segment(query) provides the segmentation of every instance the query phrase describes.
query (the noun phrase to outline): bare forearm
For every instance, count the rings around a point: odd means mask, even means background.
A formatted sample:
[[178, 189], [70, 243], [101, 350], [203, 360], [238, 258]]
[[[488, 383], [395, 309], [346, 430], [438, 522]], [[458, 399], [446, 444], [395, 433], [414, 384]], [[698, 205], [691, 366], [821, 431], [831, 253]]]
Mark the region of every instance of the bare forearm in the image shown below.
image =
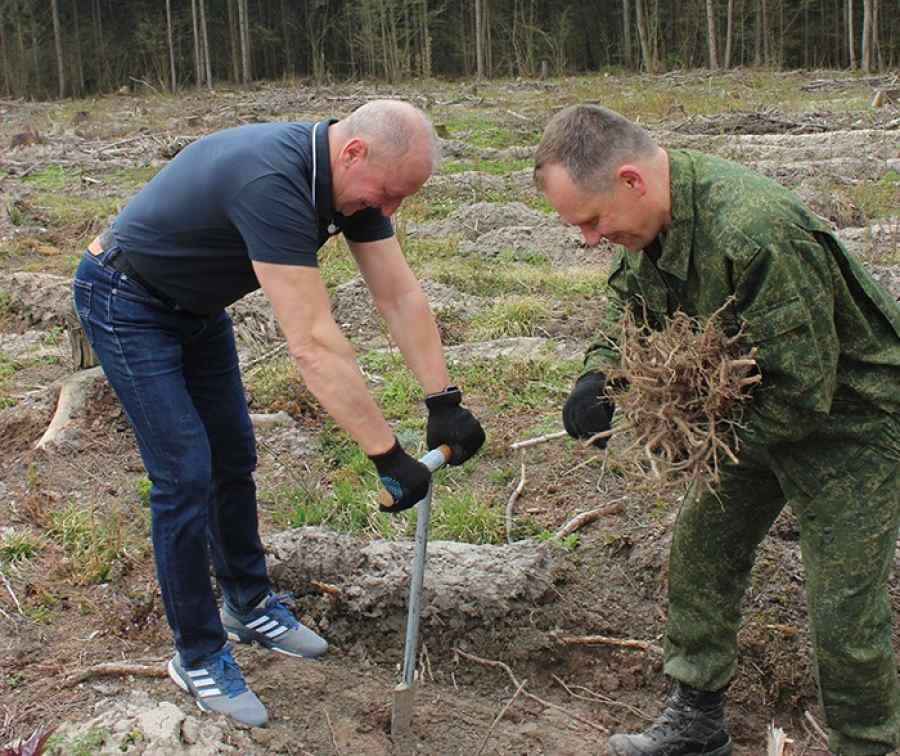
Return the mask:
[[389, 304], [380, 304], [379, 308], [388, 326], [390, 332], [404, 357], [406, 364], [416, 377], [426, 393], [433, 393], [441, 391], [449, 385], [449, 378], [438, 329], [433, 314], [421, 289], [416, 288]]
[[357, 441], [363, 450], [369, 455], [380, 454], [390, 449], [394, 442], [394, 436], [376, 403], [372, 398], [349, 345], [318, 342], [292, 351], [304, 382], [332, 418]]

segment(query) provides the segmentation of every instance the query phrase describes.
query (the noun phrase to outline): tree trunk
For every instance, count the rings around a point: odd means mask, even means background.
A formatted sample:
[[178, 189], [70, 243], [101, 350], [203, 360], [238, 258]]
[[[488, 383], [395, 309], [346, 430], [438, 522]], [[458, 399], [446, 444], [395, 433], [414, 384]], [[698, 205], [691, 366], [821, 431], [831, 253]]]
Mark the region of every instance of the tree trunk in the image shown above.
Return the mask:
[[173, 95], [177, 92], [177, 82], [175, 58], [173, 38], [173, 29], [171, 9], [171, 0], [166, 0], [167, 36], [169, 54], [170, 70], [170, 89]]
[[239, 20], [241, 42], [242, 64], [242, 81], [245, 85], [250, 83], [252, 76], [250, 61], [250, 46], [248, 9], [247, 0], [238, 0]]
[[846, 13], [847, 11], [847, 32], [849, 56], [849, 65], [851, 69], [857, 68], [856, 50], [855, 45], [854, 16], [854, 5], [853, 0], [847, 0]]
[[73, 5], [74, 42], [75, 46], [76, 63], [78, 75], [78, 94], [83, 95], [85, 88], [85, 80], [81, 41], [79, 13], [77, 0]]
[[871, 73], [873, 65], [873, 32], [874, 0], [863, 0], [863, 17], [862, 40], [861, 52], [862, 56], [862, 70], [866, 73]]
[[708, 60], [710, 69], [714, 70], [718, 69], [718, 54], [717, 45], [716, 22], [714, 0], [706, 0], [707, 31], [708, 47]]
[[285, 60], [284, 75], [287, 78], [292, 78], [294, 74], [294, 64], [292, 48], [292, 33], [291, 29], [292, 25], [289, 21], [288, 10], [288, 5], [286, 0], [281, 0], [281, 12], [282, 30]]
[[484, 79], [484, 36], [482, 27], [483, 23], [482, 0], [474, 0], [475, 26], [476, 69], [476, 75], [478, 79]]
[[734, 0], [728, 0], [726, 20], [726, 44], [723, 63], [723, 67], [728, 70], [731, 66], [731, 62], [733, 46], [733, 26], [734, 4]]
[[92, 13], [94, 25], [94, 34], [95, 38], [92, 58], [94, 62], [97, 79], [97, 85], [100, 90], [105, 89], [106, 79], [106, 65], [105, 46], [102, 27], [102, 14], [100, 4], [100, 0], [93, 0], [92, 7]]
[[623, 59], [624, 67], [628, 70], [633, 64], [633, 57], [631, 31], [631, 16], [629, 0], [622, 0], [623, 36]]
[[232, 80], [236, 83], [240, 81], [240, 52], [235, 5], [236, 0], [226, 0], [227, 19], [228, 31], [228, 37], [230, 44], [230, 56], [231, 62]]
[[201, 38], [203, 58], [205, 65], [205, 77], [208, 90], [212, 91], [212, 83], [211, 64], [209, 51], [208, 30], [206, 16], [206, 0], [199, 0]]
[[195, 85], [199, 87], [202, 85], [203, 72], [201, 54], [200, 36], [197, 6], [197, 0], [191, 0], [191, 5], [193, 29], [194, 51], [195, 73]]
[[99, 360], [86, 337], [74, 307], [66, 311], [65, 318], [66, 328], [71, 350], [73, 369], [79, 371], [99, 365]]
[[656, 63], [652, 56], [652, 51], [650, 45], [648, 25], [645, 13], [643, 7], [644, 0], [634, 0], [636, 15], [636, 19], [641, 50], [645, 70], [649, 73], [656, 73]]
[[58, 93], [60, 99], [64, 98], [66, 89], [65, 70], [63, 55], [62, 37], [60, 20], [59, 15], [58, 0], [51, 0], [55, 47], [57, 60], [58, 84]]

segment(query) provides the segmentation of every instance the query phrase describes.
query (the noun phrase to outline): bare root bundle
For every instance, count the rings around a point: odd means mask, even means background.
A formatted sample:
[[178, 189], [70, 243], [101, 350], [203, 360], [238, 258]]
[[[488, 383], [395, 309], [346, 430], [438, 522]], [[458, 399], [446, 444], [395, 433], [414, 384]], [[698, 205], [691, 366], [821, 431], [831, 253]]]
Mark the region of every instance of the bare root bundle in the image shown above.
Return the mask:
[[711, 489], [719, 482], [721, 464], [726, 460], [737, 461], [738, 431], [745, 401], [749, 398], [748, 388], [761, 380], [755, 358], [755, 349], [748, 351], [740, 334], [727, 336], [719, 324], [725, 306], [706, 319], [701, 321], [680, 311], [669, 319], [662, 330], [653, 330], [637, 323], [629, 310], [622, 321], [619, 368], [610, 372], [608, 386], [621, 420], [618, 427], [629, 432], [625, 448], [617, 443], [611, 445], [611, 453], [626, 473], [645, 476], [648, 466], [655, 485], [664, 487], [685, 486], [699, 480]]

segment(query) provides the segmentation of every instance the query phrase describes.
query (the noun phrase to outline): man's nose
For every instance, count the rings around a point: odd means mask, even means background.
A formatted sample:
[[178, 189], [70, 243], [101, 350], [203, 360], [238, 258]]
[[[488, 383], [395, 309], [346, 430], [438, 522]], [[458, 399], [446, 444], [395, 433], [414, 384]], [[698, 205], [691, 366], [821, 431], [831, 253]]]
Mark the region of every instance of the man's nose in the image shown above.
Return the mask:
[[598, 245], [602, 239], [602, 237], [598, 230], [593, 226], [584, 226], [580, 227], [580, 230], [587, 246], [592, 247]]

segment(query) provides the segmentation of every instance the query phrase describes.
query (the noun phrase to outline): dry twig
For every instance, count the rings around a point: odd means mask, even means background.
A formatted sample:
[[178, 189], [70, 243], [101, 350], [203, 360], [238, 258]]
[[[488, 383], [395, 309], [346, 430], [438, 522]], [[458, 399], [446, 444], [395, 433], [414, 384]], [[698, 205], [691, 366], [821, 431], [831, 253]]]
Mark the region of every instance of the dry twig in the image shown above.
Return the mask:
[[816, 734], [821, 740], [823, 745], [827, 747], [829, 738], [827, 734], [808, 710], [804, 711], [804, 717]]
[[503, 669], [517, 688], [521, 687], [523, 695], [545, 707], [557, 710], [565, 714], [569, 717], [582, 724], [598, 731], [604, 734], [608, 734], [608, 729], [596, 723], [591, 722], [576, 715], [564, 707], [547, 701], [525, 690], [524, 685], [519, 682], [508, 665], [503, 662], [496, 660], [488, 660], [463, 651], [456, 647], [454, 650], [456, 654], [484, 666], [488, 666]]
[[514, 505], [523, 490], [526, 483], [525, 464], [524, 459], [521, 463], [521, 470], [520, 479], [518, 484], [510, 496], [507, 503], [505, 512], [506, 534], [506, 538], [508, 545], [513, 543], [512, 533], [513, 529], [513, 513]]
[[525, 440], [513, 443], [510, 447], [513, 450], [521, 449], [566, 437], [569, 434], [564, 430], [562, 431], [556, 432]]
[[101, 663], [75, 673], [67, 677], [62, 683], [62, 687], [70, 687], [95, 676], [112, 675], [145, 677], [166, 678], [168, 674], [165, 665], [144, 665], [128, 663]]
[[588, 636], [559, 636], [558, 641], [564, 645], [610, 645], [625, 648], [635, 649], [661, 656], [663, 652], [662, 648], [648, 641], [632, 639], [621, 639], [599, 635], [592, 635]]
[[585, 525], [602, 517], [620, 512], [624, 509], [624, 498], [599, 508], [587, 511], [575, 516], [556, 531], [554, 538], [561, 540]]
[[498, 714], [492, 723], [481, 744], [476, 756], [481, 756], [496, 726], [506, 713], [511, 706], [519, 696], [527, 682], [527, 679], [521, 682], [514, 694]]

